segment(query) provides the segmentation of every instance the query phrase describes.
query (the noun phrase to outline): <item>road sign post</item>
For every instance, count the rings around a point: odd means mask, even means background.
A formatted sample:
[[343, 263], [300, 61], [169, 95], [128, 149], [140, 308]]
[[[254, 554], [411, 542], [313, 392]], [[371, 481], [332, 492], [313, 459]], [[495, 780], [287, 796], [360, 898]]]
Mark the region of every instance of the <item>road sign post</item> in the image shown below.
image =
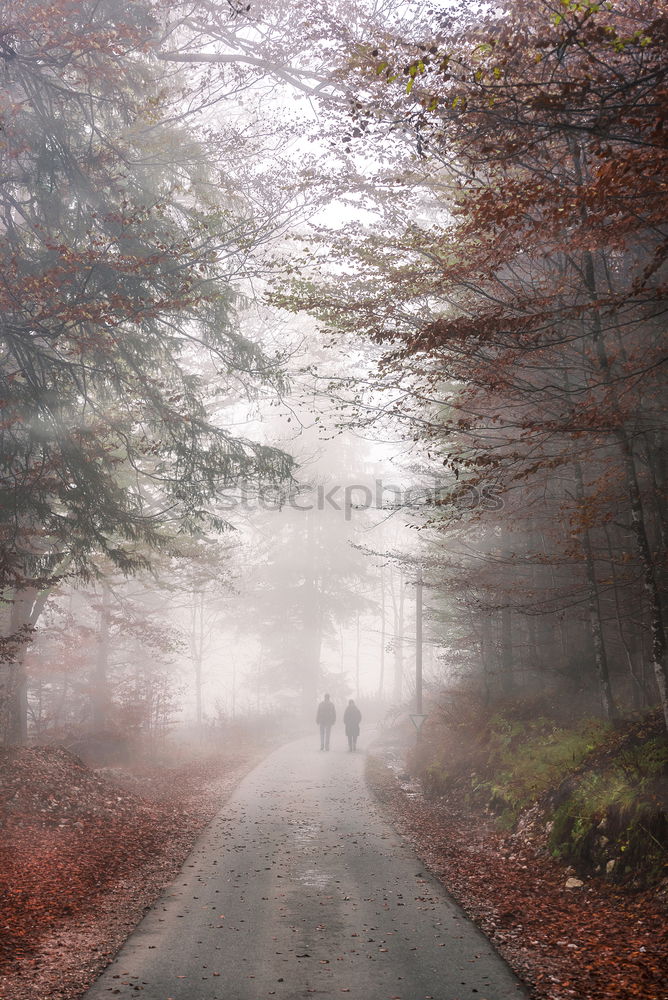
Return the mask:
[[[421, 727], [424, 721], [423, 708], [423, 674], [422, 651], [422, 618], [423, 614], [422, 607], [422, 592], [423, 584], [421, 567], [419, 567], [416, 585], [416, 621], [415, 626], [416, 640], [415, 663], [415, 682], [416, 694], [415, 699], [416, 703], [415, 714], [411, 718], [416, 728], [416, 739], [419, 743]], [[419, 725], [416, 720], [420, 720]]]
[[410, 717], [412, 722], [415, 727], [418, 734], [419, 735], [421, 729], [427, 717], [427, 714], [411, 714]]
[[423, 670], [422, 659], [422, 590], [423, 584], [421, 567], [418, 571], [418, 576], [416, 584], [416, 645], [415, 662], [416, 678], [416, 714], [421, 716], [423, 707], [422, 700], [422, 683], [423, 679], [422, 674]]

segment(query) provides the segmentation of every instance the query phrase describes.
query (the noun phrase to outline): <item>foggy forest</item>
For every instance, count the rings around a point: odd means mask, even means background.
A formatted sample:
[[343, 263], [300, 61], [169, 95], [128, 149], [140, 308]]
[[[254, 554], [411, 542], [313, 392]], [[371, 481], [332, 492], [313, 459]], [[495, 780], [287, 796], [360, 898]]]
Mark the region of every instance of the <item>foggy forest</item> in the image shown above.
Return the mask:
[[349, 994], [366, 999], [664, 1000], [668, 939], [668, 670], [666, 652], [666, 152], [668, 11], [665, 0], [330, 0], [4, 0], [0, 6], [0, 289], [2, 324], [0, 451], [0, 995], [6, 1000], [96, 1000], [111, 993], [157, 1000], [251, 1000]]

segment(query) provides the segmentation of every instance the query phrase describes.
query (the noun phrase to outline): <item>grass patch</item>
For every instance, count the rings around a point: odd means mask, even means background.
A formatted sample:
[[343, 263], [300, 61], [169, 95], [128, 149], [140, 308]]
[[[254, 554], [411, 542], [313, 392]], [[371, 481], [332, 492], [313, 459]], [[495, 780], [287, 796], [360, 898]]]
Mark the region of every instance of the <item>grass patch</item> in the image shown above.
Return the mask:
[[610, 730], [598, 720], [584, 720], [572, 729], [562, 728], [543, 716], [525, 723], [496, 714], [490, 722], [488, 768], [492, 775], [488, 780], [475, 783], [475, 791], [488, 791], [491, 805], [501, 814], [504, 825], [513, 826], [519, 815], [563, 779], [564, 775], [578, 768], [588, 755], [603, 743]]
[[572, 862], [579, 871], [604, 873], [616, 879], [641, 875], [644, 883], [658, 882], [666, 873], [668, 845], [668, 824], [666, 814], [665, 787], [668, 774], [668, 744], [662, 736], [635, 741], [630, 733], [631, 744], [615, 749], [559, 789], [555, 796], [556, 806], [548, 844], [554, 856]]
[[525, 704], [507, 706], [492, 713], [479, 707], [450, 716], [432, 712], [424, 737], [410, 758], [410, 770], [420, 778], [426, 796], [442, 798], [472, 810], [495, 814], [502, 829], [513, 830], [530, 809], [537, 813], [545, 841], [543, 847], [584, 874], [597, 873], [616, 879], [631, 879], [640, 884], [655, 883], [665, 875], [668, 844], [668, 743], [658, 714], [614, 728], [596, 719], [582, 719], [568, 726]]

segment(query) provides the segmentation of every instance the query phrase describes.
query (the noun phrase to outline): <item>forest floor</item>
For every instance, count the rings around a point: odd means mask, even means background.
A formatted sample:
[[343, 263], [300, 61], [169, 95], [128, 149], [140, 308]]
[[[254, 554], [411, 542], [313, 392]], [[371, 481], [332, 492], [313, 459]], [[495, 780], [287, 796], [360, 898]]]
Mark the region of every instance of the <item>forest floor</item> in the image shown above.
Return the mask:
[[[106, 965], [149, 906], [179, 870], [197, 838], [244, 775], [269, 749], [252, 742], [235, 741], [233, 751], [202, 752], [180, 763], [160, 766], [144, 763], [131, 768], [91, 769], [67, 751], [53, 747], [0, 752], [0, 856], [4, 857], [0, 876], [0, 996], [5, 1000], [71, 1000], [81, 994]], [[540, 1000], [668, 1000], [664, 971], [668, 965], [668, 926], [665, 890], [620, 888], [598, 877], [583, 876], [568, 888], [575, 871], [550, 857], [535, 825], [523, 823], [512, 833], [499, 832], [492, 816], [472, 812], [454, 797], [426, 799], [419, 783], [406, 775], [400, 746], [380, 743], [368, 759], [368, 780], [391, 821], [412, 843], [420, 856]]]
[[93, 770], [61, 748], [30, 748], [0, 752], [0, 855], [3, 859], [0, 875], [0, 995], [3, 1000], [68, 1000], [79, 996], [96, 978], [163, 888], [178, 872], [201, 830], [209, 823], [245, 773], [268, 751], [254, 742], [235, 741], [233, 750], [202, 751], [183, 762], [169, 767], [146, 763], [128, 767]]
[[617, 887], [598, 877], [575, 879], [575, 870], [548, 856], [534, 826], [529, 822], [513, 833], [500, 833], [493, 817], [472, 811], [454, 798], [426, 799], [418, 782], [405, 773], [402, 748], [380, 741], [368, 758], [367, 780], [391, 822], [412, 844], [418, 854], [472, 920], [479, 925], [511, 967], [539, 1000], [668, 1000], [668, 915], [664, 888], [640, 891]]

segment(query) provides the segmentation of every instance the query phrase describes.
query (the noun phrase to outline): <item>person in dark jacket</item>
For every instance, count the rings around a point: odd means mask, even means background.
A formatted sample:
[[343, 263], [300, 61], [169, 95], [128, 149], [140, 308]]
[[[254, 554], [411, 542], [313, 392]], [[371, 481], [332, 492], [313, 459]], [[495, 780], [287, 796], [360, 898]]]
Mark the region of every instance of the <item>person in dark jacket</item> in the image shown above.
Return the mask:
[[351, 698], [345, 710], [343, 719], [349, 746], [349, 751], [355, 751], [359, 734], [360, 724], [362, 716], [360, 711]]
[[318, 706], [316, 717], [316, 722], [320, 728], [321, 750], [330, 750], [330, 735], [331, 729], [336, 720], [336, 711], [334, 706], [330, 699], [329, 694], [325, 694], [324, 699]]

